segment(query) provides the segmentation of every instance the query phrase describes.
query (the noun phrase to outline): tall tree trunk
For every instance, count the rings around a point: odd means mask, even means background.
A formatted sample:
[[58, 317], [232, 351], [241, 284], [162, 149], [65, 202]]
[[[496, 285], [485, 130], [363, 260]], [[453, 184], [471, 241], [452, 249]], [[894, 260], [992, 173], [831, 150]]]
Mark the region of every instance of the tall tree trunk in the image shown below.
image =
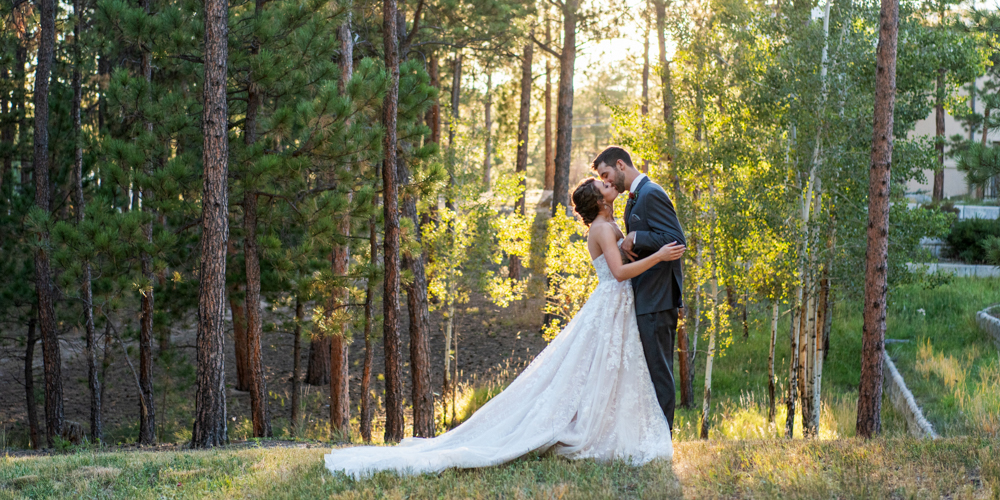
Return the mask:
[[384, 261], [383, 338], [385, 354], [385, 375], [386, 409], [385, 442], [397, 442], [403, 438], [404, 420], [402, 401], [402, 361], [400, 351], [399, 321], [400, 261], [400, 233], [398, 199], [398, 186], [396, 158], [397, 154], [397, 121], [399, 78], [399, 64], [397, 38], [393, 36], [397, 31], [397, 0], [383, 0], [383, 23], [385, 66], [390, 74], [389, 85], [383, 103], [383, 124], [385, 131], [383, 142], [384, 159], [382, 167], [384, 208]]
[[[641, 113], [644, 117], [648, 115], [649, 107], [649, 87], [650, 65], [650, 44], [649, 39], [651, 32], [651, 19], [648, 14], [650, 6], [649, 0], [646, 1], [646, 22], [643, 34], [643, 51], [642, 84]], [[641, 167], [643, 173], [648, 173], [649, 164], [647, 160], [643, 159]], [[691, 401], [693, 404], [693, 396], [691, 396]], [[682, 394], [682, 402], [684, 398]]]
[[[413, 279], [406, 286], [408, 305], [409, 333], [410, 341], [411, 397], [413, 404], [413, 431], [415, 436], [429, 438], [434, 436], [434, 403], [430, 375], [431, 371], [429, 345], [430, 324], [427, 293], [427, 281], [425, 267], [425, 256], [421, 245], [422, 234], [420, 217], [417, 211], [417, 193], [409, 187], [410, 173], [405, 159], [397, 152], [397, 183], [404, 188], [402, 199], [402, 216], [411, 220], [414, 228], [413, 238], [421, 250], [417, 252], [406, 252], [402, 257], [402, 265], [410, 271]], [[400, 11], [397, 22], [400, 44], [406, 40], [406, 25], [404, 15]], [[400, 49], [400, 58], [406, 59], [409, 48], [404, 44]], [[405, 142], [400, 151], [407, 149]]]
[[[428, 126], [431, 130], [430, 142], [440, 145], [441, 131], [440, 106], [439, 99], [436, 95], [434, 101], [428, 111], [425, 119]], [[429, 57], [428, 69], [430, 80], [430, 85], [434, 88], [440, 90], [440, 75], [438, 55], [436, 51], [432, 51]]]
[[299, 423], [301, 419], [300, 413], [300, 398], [301, 382], [300, 378], [301, 364], [301, 348], [302, 324], [304, 317], [303, 305], [298, 294], [295, 295], [295, 320], [293, 344], [293, 368], [291, 376], [291, 412], [290, 421], [291, 435], [294, 437], [298, 435]]
[[[697, 346], [700, 335], [702, 300], [701, 284], [695, 286], [695, 303], [693, 323], [693, 328], [690, 334], [690, 344], [687, 356], [689, 369], [687, 379], [682, 379], [682, 384], [686, 384], [688, 388], [686, 392], [691, 395], [691, 398], [684, 407], [692, 409], [695, 407], [693, 384], [695, 376], [695, 365], [697, 350]], [[697, 257], [696, 266], [699, 266], [703, 260], [702, 256], [703, 248], [700, 244], [697, 251]]]
[[777, 338], [777, 332], [779, 316], [779, 304], [776, 299], [772, 305], [772, 316], [768, 366], [768, 389], [769, 401], [768, 421], [771, 425], [775, 424], [776, 414], [776, 407], [775, 362], [775, 350]]
[[[57, 337], [50, 267], [49, 244], [49, 231], [43, 228], [39, 234], [40, 242], [35, 251], [35, 276], [39, 315], [39, 324], [43, 347], [43, 358], [45, 370], [45, 407], [47, 442], [50, 447], [54, 445], [54, 438], [62, 433], [64, 417], [61, 371], [61, 355]], [[39, 35], [34, 95], [34, 173], [36, 206], [47, 215], [50, 211], [49, 156], [49, 84], [54, 55], [55, 35], [55, 0], [39, 0], [40, 31]]]
[[37, 341], [35, 334], [37, 316], [37, 312], [32, 307], [30, 320], [29, 318], [24, 361], [25, 392], [26, 398], [27, 417], [29, 430], [29, 436], [32, 448], [37, 450], [42, 447], [39, 434], [39, 427], [35, 394], [33, 369], [35, 345]]
[[[403, 266], [410, 271], [413, 278], [406, 286], [409, 320], [411, 384], [411, 398], [413, 403], [414, 435], [418, 437], [434, 437], [433, 396], [430, 375], [431, 371], [429, 345], [430, 324], [427, 293], [427, 282], [424, 258], [421, 252], [406, 252], [403, 256]], [[421, 242], [421, 223], [416, 207], [416, 194], [408, 189], [404, 194], [402, 202], [402, 215], [411, 220], [415, 229], [412, 237], [419, 246]], [[407, 186], [410, 181], [410, 174], [404, 158], [397, 157], [397, 173], [400, 186]]]
[[[655, 5], [661, 82], [661, 86], [663, 105], [663, 116], [667, 134], [668, 145], [668, 153], [672, 166], [676, 148], [676, 139], [674, 115], [673, 111], [674, 98], [671, 82], [672, 78], [670, 66], [666, 53], [666, 0], [652, 0]], [[678, 196], [677, 189], [678, 183], [677, 174], [671, 174], [675, 185], [674, 198]]]
[[[544, 111], [545, 115], [544, 128], [545, 171], [544, 178], [544, 190], [550, 191], [554, 190], [555, 163], [555, 154], [552, 136], [552, 82], [551, 75], [552, 71], [550, 59], [547, 56], [545, 66], [545, 76]], [[546, 44], [551, 45], [551, 23], [546, 13]]]
[[[74, 29], [73, 57], [74, 57], [72, 78], [73, 100], [71, 113], [73, 122], [74, 154], [74, 200], [77, 222], [80, 226], [85, 220], [86, 201], [83, 190], [83, 159], [81, 105], [82, 99], [82, 83], [80, 39], [84, 14], [81, 0], [74, 0], [73, 5], [75, 19]], [[86, 354], [88, 370], [88, 388], [90, 395], [90, 439], [94, 444], [103, 440], [103, 429], [101, 417], [100, 381], [98, 380], [95, 328], [93, 313], [93, 305], [91, 268], [88, 260], [82, 263], [81, 290], [81, 298], [84, 316], [84, 325], [86, 344]], [[12, 131], [9, 135], [12, 141], [13, 135]], [[9, 156], [5, 161], [10, 162]]]
[[560, 56], [560, 73], [556, 121], [557, 129], [552, 211], [553, 217], [560, 209], [568, 214], [570, 209], [569, 198], [569, 176], [572, 148], [572, 129], [573, 113], [575, 61], [577, 48], [575, 39], [578, 17], [579, 0], [567, 0], [562, 6], [564, 29], [563, 46]]
[[945, 134], [945, 113], [944, 109], [945, 89], [945, 69], [940, 67], [937, 71], [935, 109], [935, 148], [937, 152], [938, 164], [934, 174], [933, 182], [932, 201], [939, 201], [943, 199], [944, 195], [944, 164]]
[[491, 184], [492, 146], [492, 73], [487, 69], [487, 74], [486, 99], [484, 105], [484, 126], [486, 136], [484, 150], [484, 159], [483, 172], [484, 186], [489, 192]]
[[[139, 377], [141, 397], [140, 404], [140, 422], [139, 445], [152, 445], [156, 443], [155, 409], [153, 387], [153, 372], [152, 349], [154, 305], [154, 297], [152, 259], [148, 252], [144, 249], [140, 251], [141, 276], [148, 282], [148, 286], [141, 295], [140, 335], [139, 348]], [[141, 70], [147, 86], [152, 86], [152, 54], [149, 47], [142, 47], [141, 60]], [[147, 212], [151, 212], [146, 206], [146, 198], [152, 195], [143, 187], [138, 187], [137, 192], [141, 201], [135, 208]], [[152, 245], [152, 218], [142, 226], [143, 238], [147, 245]], [[147, 135], [153, 135], [153, 123], [144, 115], [144, 129]], [[142, 0], [141, 4], [146, 15], [150, 16], [150, 0]], [[143, 167], [146, 175], [151, 175], [152, 163], [148, 158]], [[151, 106], [152, 102], [148, 101], [144, 105]]]
[[[375, 320], [375, 308], [374, 303], [375, 285], [374, 281], [370, 275], [366, 285], [364, 336], [365, 346], [365, 353], [361, 386], [361, 401], [360, 432], [365, 442], [371, 442], [373, 411], [371, 397], [370, 383], [374, 352], [372, 337], [373, 324]], [[377, 260], [378, 249], [377, 240], [376, 219], [372, 215], [370, 222], [369, 242], [370, 250], [370, 260], [373, 266]], [[378, 206], [377, 199], [373, 201], [374, 209]]]
[[224, 0], [205, 0], [204, 70], [203, 145], [204, 183], [202, 202], [202, 233], [199, 296], [196, 409], [192, 435], [192, 446], [198, 448], [217, 447], [228, 442], [224, 354], [224, 322], [226, 263], [226, 244], [229, 238], [228, 209], [228, 159], [229, 153], [227, 128], [228, 112], [226, 88], [228, 45], [228, 3]]
[[[334, 332], [330, 345], [330, 437], [349, 440], [350, 430], [349, 363], [348, 322], [343, 322], [340, 326], [340, 332]], [[351, 16], [349, 12], [338, 32], [341, 49], [339, 61], [340, 73], [338, 89], [342, 96], [347, 96], [347, 87], [353, 75], [353, 41], [351, 29]], [[348, 274], [350, 261], [350, 246], [346, 244], [336, 246], [333, 251], [332, 271], [335, 276], [344, 277]], [[331, 296], [327, 309], [331, 312], [338, 308], [347, 308], [349, 301], [349, 289], [345, 287], [337, 287]], [[351, 217], [347, 214], [339, 219], [338, 232], [346, 237], [350, 237], [351, 227]], [[348, 193], [348, 201], [352, 200], [352, 194]]]
[[248, 322], [247, 318], [245, 284], [237, 283], [230, 287], [228, 297], [231, 312], [233, 331], [233, 344], [235, 356], [237, 379], [234, 389], [238, 391], [250, 392], [251, 382], [249, 363], [249, 350], [247, 332]]
[[681, 395], [680, 402], [680, 406], [685, 408], [693, 406], [694, 396], [693, 391], [693, 387], [684, 382], [689, 379], [692, 371], [691, 360], [688, 355], [690, 350], [689, 344], [688, 323], [688, 312], [686, 307], [679, 308], [679, 322], [677, 328], [677, 335], [678, 375]]
[[886, 320], [888, 225], [890, 178], [893, 143], [893, 115], [895, 91], [897, 38], [899, 19], [899, 0], [881, 0], [879, 40], [876, 62], [876, 89], [870, 175], [864, 301], [862, 357], [857, 416], [857, 435], [870, 439], [881, 432], [882, 374]]
[[306, 372], [305, 383], [310, 385], [317, 386], [325, 385], [329, 383], [330, 368], [331, 338], [320, 331], [314, 331], [311, 336], [308, 362]]
[[[262, 327], [260, 298], [261, 288], [261, 281], [257, 235], [257, 205], [258, 197], [254, 191], [244, 191], [243, 207], [244, 211], [244, 260], [247, 284], [246, 296], [246, 320], [247, 370], [249, 377], [249, 386], [252, 422], [254, 437], [271, 437], [272, 433], [267, 398], [267, 393], [262, 356]], [[256, 108], [253, 114], [248, 112], [247, 127], [256, 127]], [[260, 97], [256, 96], [251, 99], [251, 104]], [[247, 140], [255, 135], [250, 133]]]
[[716, 253], [714, 247], [714, 243], [710, 243], [710, 256], [712, 260], [712, 286], [713, 308], [713, 322], [709, 337], [709, 344], [706, 359], [705, 384], [704, 395], [702, 409], [702, 419], [700, 433], [700, 439], [709, 439], [712, 374], [716, 343], [716, 339], [720, 325], [720, 315], [718, 302], [719, 298], [717, 271]]
[[819, 434], [821, 410], [821, 389], [824, 352], [823, 332], [825, 328], [826, 321], [825, 316], [828, 311], [827, 305], [829, 289], [828, 284], [827, 271], [824, 268], [822, 277], [819, 282], [819, 295], [816, 302], [815, 312], [816, 318], [813, 334], [812, 366], [813, 386], [813, 399], [812, 404], [813, 408], [811, 425], [814, 438], [818, 438]]
[[[532, 71], [532, 64], [534, 43], [528, 43], [524, 46], [522, 58], [520, 90], [520, 104], [518, 126], [518, 139], [516, 156], [515, 173], [526, 175], [528, 159], [528, 148], [530, 117]], [[526, 212], [526, 179], [520, 180], [519, 197], [515, 204], [515, 210], [523, 217]], [[509, 266], [509, 277], [513, 280], [521, 280], [521, 264], [519, 256], [511, 255]]]
[[463, 56], [461, 51], [458, 51], [453, 61], [452, 66], [453, 66], [451, 92], [451, 119], [449, 123], [449, 147], [453, 147], [455, 135], [457, 129], [457, 125], [460, 115], [460, 98], [462, 71]]
[[790, 354], [788, 394], [786, 402], [786, 415], [785, 432], [786, 438], [791, 439], [793, 436], [795, 413], [798, 395], [798, 391], [799, 335], [799, 308], [794, 306], [791, 313], [790, 334]]

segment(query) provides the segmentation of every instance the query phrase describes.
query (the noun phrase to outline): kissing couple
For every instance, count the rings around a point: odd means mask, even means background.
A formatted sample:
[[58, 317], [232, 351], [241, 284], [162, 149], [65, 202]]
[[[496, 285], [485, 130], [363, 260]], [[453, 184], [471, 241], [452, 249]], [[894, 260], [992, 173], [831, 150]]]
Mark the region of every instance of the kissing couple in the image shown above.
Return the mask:
[[[599, 284], [573, 319], [508, 387], [489, 401], [461, 425], [435, 438], [407, 438], [394, 447], [364, 446], [337, 448], [324, 457], [327, 469], [357, 478], [385, 470], [406, 474], [435, 473], [451, 468], [479, 468], [505, 463], [531, 452], [550, 453], [572, 459], [592, 458], [603, 462], [621, 458], [637, 466], [658, 458], [672, 459], [671, 435], [675, 402], [673, 352], [683, 285], [681, 258], [685, 250], [685, 238], [673, 205], [665, 190], [636, 169], [627, 150], [613, 145], [598, 155], [591, 166], [600, 178], [588, 177], [575, 188], [572, 197], [575, 212], [589, 228], [587, 244]], [[615, 220], [613, 202], [628, 189], [624, 235]]]

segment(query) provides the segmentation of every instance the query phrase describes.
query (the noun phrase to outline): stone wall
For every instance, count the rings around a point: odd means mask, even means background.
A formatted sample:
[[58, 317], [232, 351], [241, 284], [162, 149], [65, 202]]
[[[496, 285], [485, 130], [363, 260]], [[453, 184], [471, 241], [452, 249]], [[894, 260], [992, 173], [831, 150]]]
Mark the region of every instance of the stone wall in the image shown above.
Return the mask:
[[902, 414], [906, 420], [908, 432], [915, 437], [935, 439], [939, 437], [926, 419], [887, 352], [883, 351], [884, 367], [884, 381], [886, 393], [896, 410]]
[[978, 312], [976, 316], [976, 321], [979, 327], [985, 332], [990, 334], [999, 350], [1000, 348], [1000, 318], [995, 317], [991, 313], [1000, 312], [1000, 305], [995, 305]]

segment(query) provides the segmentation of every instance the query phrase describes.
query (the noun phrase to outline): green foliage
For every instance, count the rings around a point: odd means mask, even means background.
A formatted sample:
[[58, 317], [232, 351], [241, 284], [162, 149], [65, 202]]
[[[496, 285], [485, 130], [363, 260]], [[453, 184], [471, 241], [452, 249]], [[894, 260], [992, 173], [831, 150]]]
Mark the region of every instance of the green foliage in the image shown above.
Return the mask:
[[556, 336], [575, 315], [587, 300], [598, 284], [588, 249], [585, 228], [578, 220], [565, 214], [560, 208], [547, 224], [548, 249], [546, 255], [546, 275], [548, 282], [544, 312], [552, 319], [543, 328], [543, 335], [550, 340]]
[[949, 248], [949, 256], [956, 258], [968, 263], [980, 264], [988, 262], [988, 258], [992, 249], [992, 242], [991, 238], [1000, 237], [1000, 221], [983, 219], [966, 219], [955, 223], [952, 227], [945, 240]]

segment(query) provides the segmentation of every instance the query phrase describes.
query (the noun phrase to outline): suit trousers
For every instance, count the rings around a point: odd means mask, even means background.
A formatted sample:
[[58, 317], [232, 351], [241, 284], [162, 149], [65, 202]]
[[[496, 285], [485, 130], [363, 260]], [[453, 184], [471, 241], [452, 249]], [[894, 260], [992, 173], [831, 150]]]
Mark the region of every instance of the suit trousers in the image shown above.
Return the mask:
[[674, 343], [678, 321], [678, 308], [637, 315], [637, 325], [645, 357], [659, 405], [667, 419], [668, 425], [672, 434], [675, 405], [675, 385], [673, 369]]

